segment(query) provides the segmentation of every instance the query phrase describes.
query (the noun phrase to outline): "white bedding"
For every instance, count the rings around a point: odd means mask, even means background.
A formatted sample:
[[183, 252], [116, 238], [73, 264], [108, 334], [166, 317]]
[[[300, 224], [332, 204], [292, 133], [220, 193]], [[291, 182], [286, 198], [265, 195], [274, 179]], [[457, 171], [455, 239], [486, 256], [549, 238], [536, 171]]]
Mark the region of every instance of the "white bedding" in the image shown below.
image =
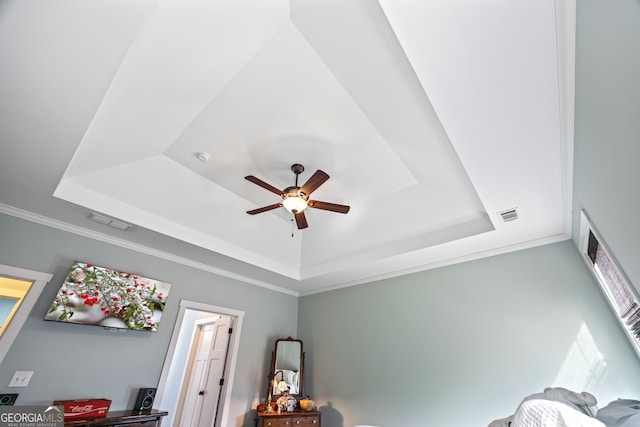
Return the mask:
[[564, 404], [559, 402], [541, 399], [524, 400], [515, 413], [511, 422], [511, 427], [607, 427], [602, 422], [570, 407]]

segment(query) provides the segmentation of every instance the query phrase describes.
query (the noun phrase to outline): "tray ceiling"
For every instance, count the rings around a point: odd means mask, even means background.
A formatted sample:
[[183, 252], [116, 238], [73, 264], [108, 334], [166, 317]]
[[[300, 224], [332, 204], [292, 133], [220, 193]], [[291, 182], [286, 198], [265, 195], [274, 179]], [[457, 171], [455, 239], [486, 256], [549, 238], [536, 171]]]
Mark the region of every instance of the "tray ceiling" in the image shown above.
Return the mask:
[[[78, 138], [57, 146], [24, 138], [57, 161], [58, 168], [42, 168], [54, 184], [28, 203], [6, 183], [0, 200], [7, 212], [24, 216], [35, 215], [113, 237], [113, 241], [161, 251], [167, 257], [264, 286], [301, 295], [568, 238], [571, 182], [572, 66], [571, 10], [558, 9], [554, 1], [494, 2], [479, 5], [470, 1], [235, 1], [159, 0], [154, 3], [133, 1], [137, 12], [125, 19], [117, 16], [121, 3], [96, 2], [113, 13], [101, 19], [71, 2], [63, 2], [77, 15], [108, 21], [87, 36], [96, 42], [94, 52], [60, 44], [79, 29], [78, 22], [57, 12], [41, 32], [55, 31], [50, 47], [64, 55], [67, 65], [89, 71], [100, 68], [82, 61], [97, 61], [105, 67], [82, 83], [92, 91], [57, 97], [57, 108], [68, 109], [69, 127]], [[251, 216], [245, 211], [279, 202], [278, 196], [243, 179], [252, 174], [278, 188], [292, 186], [295, 178], [289, 167], [296, 162], [305, 166], [301, 184], [320, 168], [332, 177], [313, 193], [313, 199], [351, 205], [347, 216], [311, 208], [305, 212], [310, 228], [298, 231], [285, 208]], [[44, 55], [44, 47], [27, 39], [26, 31], [0, 20], [0, 34], [5, 31], [27, 50]], [[55, 84], [53, 77], [64, 70], [54, 67], [52, 75], [43, 70], [11, 77], [23, 83]], [[127, 232], [87, 221], [90, 211], [133, 225]], [[5, 146], [2, 165], [13, 162], [28, 151]], [[12, 17], [25, 19], [34, 11], [9, 1]], [[518, 220], [503, 223], [500, 212], [516, 208]], [[13, 46], [2, 44], [0, 50], [25, 65]], [[19, 135], [27, 121], [7, 123]], [[53, 97], [49, 89], [26, 98]], [[89, 108], [78, 115], [74, 101]]]

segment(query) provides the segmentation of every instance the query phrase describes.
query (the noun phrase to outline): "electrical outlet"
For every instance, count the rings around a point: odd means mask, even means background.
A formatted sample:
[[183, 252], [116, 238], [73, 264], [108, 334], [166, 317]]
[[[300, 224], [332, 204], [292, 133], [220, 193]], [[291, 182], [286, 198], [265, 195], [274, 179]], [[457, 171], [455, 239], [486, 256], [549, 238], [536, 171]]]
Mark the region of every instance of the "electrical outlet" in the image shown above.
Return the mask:
[[34, 372], [35, 371], [16, 371], [13, 376], [8, 386], [9, 387], [27, 387]]

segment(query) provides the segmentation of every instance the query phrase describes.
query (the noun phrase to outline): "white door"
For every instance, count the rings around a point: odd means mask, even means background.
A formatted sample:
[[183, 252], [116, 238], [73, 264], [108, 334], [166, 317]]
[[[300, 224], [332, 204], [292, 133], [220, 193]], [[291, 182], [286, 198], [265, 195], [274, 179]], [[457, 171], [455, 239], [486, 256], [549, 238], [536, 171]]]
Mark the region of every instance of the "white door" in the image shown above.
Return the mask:
[[180, 426], [187, 427], [209, 427], [213, 426], [218, 407], [230, 334], [231, 318], [227, 316], [220, 316], [215, 321], [199, 325], [196, 337], [197, 341], [191, 362], [189, 378], [180, 418]]

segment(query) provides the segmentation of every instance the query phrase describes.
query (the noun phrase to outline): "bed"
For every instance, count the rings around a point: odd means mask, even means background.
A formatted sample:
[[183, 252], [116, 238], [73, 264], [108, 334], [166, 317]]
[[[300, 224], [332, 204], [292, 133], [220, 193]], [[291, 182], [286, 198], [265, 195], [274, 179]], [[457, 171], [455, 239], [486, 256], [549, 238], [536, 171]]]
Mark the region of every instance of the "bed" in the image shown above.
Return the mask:
[[512, 416], [492, 421], [488, 427], [640, 427], [640, 401], [625, 399], [619, 399], [611, 402], [602, 408], [598, 408], [596, 398], [588, 392], [579, 393], [559, 387], [552, 388], [548, 387], [543, 392], [530, 395], [524, 398]]

